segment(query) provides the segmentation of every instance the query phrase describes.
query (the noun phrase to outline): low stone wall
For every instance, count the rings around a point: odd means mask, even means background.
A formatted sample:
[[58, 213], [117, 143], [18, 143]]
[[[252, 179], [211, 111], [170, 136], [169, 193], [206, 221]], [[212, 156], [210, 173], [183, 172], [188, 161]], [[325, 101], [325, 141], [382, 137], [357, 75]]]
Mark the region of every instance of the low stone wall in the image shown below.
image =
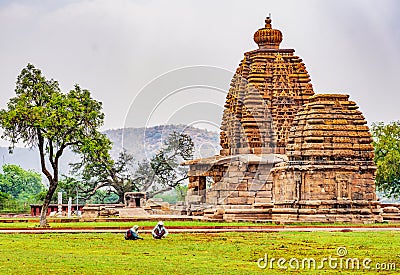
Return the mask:
[[119, 212], [117, 211], [125, 206], [122, 204], [88, 204], [83, 207], [82, 219], [88, 218], [91, 219], [101, 217], [107, 217], [118, 216]]
[[396, 203], [390, 204], [383, 203], [382, 205], [381, 203], [382, 211], [382, 216], [384, 221], [389, 222], [400, 222], [400, 203]]

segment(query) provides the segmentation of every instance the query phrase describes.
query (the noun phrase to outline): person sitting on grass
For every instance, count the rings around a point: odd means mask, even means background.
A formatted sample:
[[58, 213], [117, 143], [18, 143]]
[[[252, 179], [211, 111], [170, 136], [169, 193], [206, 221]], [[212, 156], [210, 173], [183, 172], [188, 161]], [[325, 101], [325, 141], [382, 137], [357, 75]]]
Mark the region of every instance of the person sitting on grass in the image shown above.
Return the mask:
[[157, 225], [154, 228], [152, 232], [152, 234], [153, 238], [158, 239], [160, 239], [167, 236], [168, 235], [168, 231], [167, 230], [164, 226], [163, 222], [161, 221], [159, 221]]
[[125, 233], [125, 239], [127, 240], [131, 240], [144, 239], [138, 235], [138, 231], [139, 227], [140, 226], [136, 225], [134, 226]]

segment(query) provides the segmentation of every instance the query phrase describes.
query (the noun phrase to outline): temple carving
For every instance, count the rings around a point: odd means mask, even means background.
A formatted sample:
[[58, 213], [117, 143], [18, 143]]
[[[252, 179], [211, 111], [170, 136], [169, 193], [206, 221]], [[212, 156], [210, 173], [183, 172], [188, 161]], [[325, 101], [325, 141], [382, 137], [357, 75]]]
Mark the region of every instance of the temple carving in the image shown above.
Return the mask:
[[189, 167], [189, 185], [186, 200], [189, 212], [193, 213], [200, 212], [208, 219], [332, 222], [373, 222], [382, 220], [380, 207], [375, 194], [374, 174], [376, 169], [373, 159], [372, 139], [366, 122], [356, 103], [350, 100], [348, 95], [338, 94], [314, 94], [310, 77], [301, 58], [296, 55], [294, 49], [279, 49], [283, 36], [280, 31], [272, 28], [271, 18], [267, 17], [265, 21], [265, 27], [257, 30], [253, 37], [259, 48], [245, 53], [232, 80], [227, 94], [221, 123], [220, 142], [222, 149], [219, 155], [185, 162]]
[[284, 153], [290, 128], [295, 115], [314, 93], [310, 78], [302, 59], [295, 55], [293, 49], [278, 49], [282, 39], [282, 33], [278, 30], [272, 29], [271, 19], [267, 17], [265, 27], [258, 30], [254, 35], [254, 41], [258, 44], [259, 49], [246, 53], [237, 70], [232, 80], [225, 105], [221, 127], [221, 146], [224, 150], [220, 153], [227, 155], [246, 153]]

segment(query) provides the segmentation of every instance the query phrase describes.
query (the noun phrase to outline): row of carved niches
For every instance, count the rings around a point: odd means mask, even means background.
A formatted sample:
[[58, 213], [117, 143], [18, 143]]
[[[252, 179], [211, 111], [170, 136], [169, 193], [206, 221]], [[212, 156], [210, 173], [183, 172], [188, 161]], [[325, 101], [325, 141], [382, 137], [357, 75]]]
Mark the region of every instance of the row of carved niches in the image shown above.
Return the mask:
[[373, 153], [372, 138], [365, 120], [354, 101], [348, 101], [349, 95], [332, 94], [319, 94], [310, 98], [310, 101], [302, 111], [297, 114], [293, 122], [293, 126], [290, 132], [287, 147], [287, 154], [291, 160], [312, 161], [330, 161], [334, 162], [347, 161], [355, 161], [368, 162], [373, 166]]
[[[230, 89], [227, 96], [221, 126], [221, 145], [223, 149], [238, 148], [269, 147], [272, 139], [273, 146], [285, 147], [295, 114], [302, 109], [303, 105], [308, 102], [307, 98], [314, 94], [308, 73], [302, 60], [293, 54], [293, 50], [288, 51], [276, 49], [278, 50], [266, 52], [259, 50], [246, 53], [232, 80]], [[242, 130], [236, 128], [243, 128]]]

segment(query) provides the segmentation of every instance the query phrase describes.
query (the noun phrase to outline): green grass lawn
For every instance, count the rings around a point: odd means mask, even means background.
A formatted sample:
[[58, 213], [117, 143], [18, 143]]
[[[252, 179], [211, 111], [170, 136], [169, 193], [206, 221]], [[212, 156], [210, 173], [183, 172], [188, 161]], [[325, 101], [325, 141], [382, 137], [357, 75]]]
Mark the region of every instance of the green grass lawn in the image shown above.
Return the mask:
[[[192, 234], [171, 234], [164, 240], [153, 240], [149, 234], [142, 235], [146, 240], [124, 241], [122, 234], [99, 233], [67, 234], [0, 234], [0, 274], [6, 274], [337, 274], [341, 273], [360, 274], [374, 274], [378, 271], [374, 268], [377, 263], [395, 263], [398, 271], [386, 271], [379, 274], [397, 274], [400, 267], [400, 232], [276, 232], [272, 233], [244, 233]], [[304, 257], [313, 258], [319, 263], [323, 258], [338, 257], [335, 250], [339, 247], [346, 247], [348, 254], [342, 258], [371, 258], [370, 270], [329, 269], [327, 262], [322, 270], [306, 269], [292, 269], [286, 264], [288, 270], [279, 269], [275, 262], [272, 268], [260, 269], [257, 265], [257, 260], [267, 254], [269, 259], [272, 257], [289, 259], [295, 257], [301, 261]]]

